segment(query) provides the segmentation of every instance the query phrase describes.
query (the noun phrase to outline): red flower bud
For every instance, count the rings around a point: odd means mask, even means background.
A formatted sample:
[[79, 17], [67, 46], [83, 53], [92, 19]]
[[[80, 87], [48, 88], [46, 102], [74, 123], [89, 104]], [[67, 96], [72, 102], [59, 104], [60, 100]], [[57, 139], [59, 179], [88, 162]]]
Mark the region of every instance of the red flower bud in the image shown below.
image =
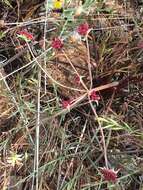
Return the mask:
[[65, 108], [69, 108], [72, 103], [70, 99], [68, 100], [62, 100], [62, 108], [67, 109]]
[[101, 172], [104, 178], [104, 180], [108, 181], [109, 182], [114, 182], [115, 183], [116, 182], [118, 177], [117, 174], [119, 170], [117, 171], [112, 170], [114, 169], [108, 169], [104, 167], [105, 168], [100, 168], [100, 172]]
[[79, 25], [77, 29], [77, 32], [81, 35], [85, 36], [87, 33], [89, 29], [89, 25], [86, 23]]
[[90, 100], [95, 101], [96, 101], [100, 100], [100, 96], [98, 95], [97, 94], [95, 90], [93, 90], [92, 92], [91, 90], [90, 96]]
[[63, 43], [61, 39], [57, 38], [54, 38], [52, 41], [52, 45], [51, 43], [52, 48], [59, 50], [60, 49], [63, 47]]

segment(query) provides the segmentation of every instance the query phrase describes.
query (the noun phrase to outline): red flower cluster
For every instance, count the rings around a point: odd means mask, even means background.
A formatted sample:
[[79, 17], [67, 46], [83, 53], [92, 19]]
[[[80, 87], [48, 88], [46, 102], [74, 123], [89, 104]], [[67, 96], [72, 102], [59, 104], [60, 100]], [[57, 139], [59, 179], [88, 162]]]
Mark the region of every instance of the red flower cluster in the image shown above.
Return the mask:
[[93, 90], [92, 92], [91, 90], [90, 96], [90, 100], [95, 101], [96, 101], [100, 100], [100, 96], [98, 95], [97, 94], [95, 90]]
[[52, 41], [52, 45], [51, 43], [52, 48], [59, 50], [63, 47], [63, 43], [61, 39], [57, 38], [54, 38]]
[[89, 25], [86, 23], [79, 25], [77, 29], [77, 32], [81, 35], [85, 36], [87, 33], [89, 29]]
[[18, 34], [19, 35], [28, 40], [29, 41], [30, 41], [34, 40], [34, 36], [32, 34], [25, 30], [21, 30], [23, 31], [19, 31]]
[[[78, 35], [85, 36], [87, 33], [89, 29], [89, 25], [86, 23], [82, 23], [84, 24], [79, 25], [76, 32], [77, 32]], [[53, 49], [55, 49], [59, 50], [63, 47], [63, 43], [61, 39], [57, 37], [55, 37], [52, 41], [51, 45]], [[78, 38], [78, 36], [75, 37]]]
[[100, 170], [104, 178], [104, 180], [108, 181], [109, 182], [114, 182], [114, 184], [117, 180], [118, 176], [117, 175], [118, 171], [114, 171], [113, 169], [108, 169], [104, 167], [105, 168], [100, 168]]
[[69, 99], [70, 100], [62, 100], [62, 108], [64, 109], [69, 108], [72, 103], [73, 102]]

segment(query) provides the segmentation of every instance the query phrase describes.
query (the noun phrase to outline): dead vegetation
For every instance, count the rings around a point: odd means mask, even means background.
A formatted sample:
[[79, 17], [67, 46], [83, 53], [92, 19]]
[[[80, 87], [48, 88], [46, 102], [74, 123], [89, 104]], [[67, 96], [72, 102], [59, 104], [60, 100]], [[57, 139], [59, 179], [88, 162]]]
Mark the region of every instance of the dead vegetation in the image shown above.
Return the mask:
[[[142, 181], [143, 144], [142, 140], [143, 112], [143, 44], [142, 1], [110, 1], [95, 1], [89, 0], [83, 1], [83, 11], [76, 17], [77, 9], [82, 4], [77, 1], [65, 1], [63, 13], [58, 13], [51, 11], [45, 9], [46, 1], [23, 1], [3, 0], [0, 4], [0, 56], [7, 58], [6, 62], [0, 59], [0, 70], [1, 74], [0, 79], [0, 153], [1, 157], [0, 164], [0, 181], [1, 189], [38, 190], [82, 190], [93, 189], [140, 190], [143, 188]], [[85, 36], [77, 36], [77, 27], [84, 23], [88, 23], [89, 27], [89, 33]], [[63, 47], [57, 50], [51, 47], [52, 41], [56, 36], [62, 39]], [[19, 31], [25, 31], [35, 40], [25, 41], [17, 35]], [[104, 167], [110, 172], [115, 173], [111, 169], [119, 170], [117, 175], [117, 181], [113, 180], [113, 176], [106, 176], [103, 169]], [[52, 1], [48, 1], [48, 7]]]

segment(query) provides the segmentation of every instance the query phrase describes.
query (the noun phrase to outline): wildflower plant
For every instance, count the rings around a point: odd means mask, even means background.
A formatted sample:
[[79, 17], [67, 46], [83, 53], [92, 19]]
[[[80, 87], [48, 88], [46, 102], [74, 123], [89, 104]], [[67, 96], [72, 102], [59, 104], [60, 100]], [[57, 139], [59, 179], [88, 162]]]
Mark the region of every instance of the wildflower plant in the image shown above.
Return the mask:
[[100, 168], [100, 171], [103, 176], [104, 180], [108, 182], [113, 182], [113, 183], [117, 182], [118, 177], [117, 173], [118, 175], [119, 170], [115, 171], [114, 169], [110, 169], [103, 167], [105, 168]]
[[17, 33], [18, 38], [19, 38], [25, 41], [25, 42], [29, 42], [33, 40], [34, 40], [34, 38], [33, 34], [32, 34], [25, 30], [22, 30]]
[[64, 4], [63, 0], [54, 0], [53, 5], [53, 9], [58, 10], [62, 9], [63, 7], [63, 2]]
[[67, 100], [62, 99], [64, 100], [61, 101], [61, 105], [63, 109], [68, 109], [66, 110], [70, 111], [70, 108], [73, 102], [73, 101], [69, 99]]
[[[127, 15], [128, 8], [123, 5], [123, 9], [116, 14], [108, 14], [106, 5], [107, 1], [103, 1], [87, 0], [83, 1], [59, 0], [46, 0], [44, 6], [42, 2], [38, 4], [34, 1], [27, 1], [26, 5], [22, 0], [16, 2], [12, 1], [12, 5], [6, 16], [2, 13], [2, 18], [4, 18], [4, 25], [0, 27], [1, 32], [5, 34], [1, 39], [1, 53], [6, 56], [6, 59], [1, 55], [1, 63], [0, 80], [5, 83], [1, 87], [0, 105], [4, 102], [2, 98], [7, 96], [11, 100], [10, 107], [4, 104], [1, 111], [0, 118], [0, 123], [1, 129], [6, 135], [2, 137], [1, 150], [1, 156], [5, 157], [2, 161], [3, 165], [0, 169], [6, 171], [3, 176], [8, 174], [7, 170], [14, 171], [16, 175], [21, 173], [23, 178], [19, 183], [23, 183], [29, 189], [39, 189], [40, 187], [52, 189], [97, 189], [102, 190], [111, 185], [118, 189], [124, 188], [124, 181], [126, 182], [125, 189], [131, 189], [141, 188], [140, 160], [142, 155], [142, 137], [141, 133], [142, 119], [142, 87], [143, 76], [135, 77], [138, 73], [142, 75], [142, 55], [143, 43], [141, 38], [142, 22], [138, 23], [139, 17], [133, 19], [133, 14]], [[118, 174], [119, 170], [115, 170], [108, 166], [117, 166], [118, 163], [122, 165], [125, 170], [122, 174], [128, 174], [120, 178]], [[9, 155], [4, 155], [5, 149], [9, 150], [9, 143], [16, 143], [18, 151], [10, 151]], [[133, 179], [128, 175], [129, 165], [130, 161], [136, 169], [132, 171]], [[20, 42], [16, 48], [17, 39], [11, 37], [14, 33]], [[99, 168], [100, 177], [95, 170]], [[7, 115], [9, 108], [12, 113]], [[6, 9], [5, 5], [1, 9], [2, 11]], [[125, 33], [123, 25], [127, 26]], [[134, 30], [129, 28], [133, 24]], [[14, 51], [10, 50], [14, 45]], [[19, 152], [26, 152], [25, 154], [17, 153]], [[25, 7], [29, 8], [25, 12]], [[15, 16], [15, 12], [20, 14]], [[7, 126], [2, 127], [3, 123]], [[104, 6], [98, 7], [99, 4]], [[16, 22], [12, 21], [13, 17]], [[9, 61], [7, 57], [11, 57]], [[137, 175], [133, 174], [137, 171]], [[134, 83], [131, 82], [136, 79]]]
[[100, 99], [100, 97], [95, 90], [93, 90], [90, 92], [90, 96], [89, 96], [91, 101], [99, 101]]
[[77, 28], [77, 32], [82, 36], [86, 36], [88, 34], [89, 28], [89, 27], [88, 23], [82, 23], [84, 24], [80, 24]]
[[51, 45], [53, 49], [58, 50], [59, 50], [63, 47], [63, 43], [61, 39], [59, 38], [54, 38], [52, 41]]

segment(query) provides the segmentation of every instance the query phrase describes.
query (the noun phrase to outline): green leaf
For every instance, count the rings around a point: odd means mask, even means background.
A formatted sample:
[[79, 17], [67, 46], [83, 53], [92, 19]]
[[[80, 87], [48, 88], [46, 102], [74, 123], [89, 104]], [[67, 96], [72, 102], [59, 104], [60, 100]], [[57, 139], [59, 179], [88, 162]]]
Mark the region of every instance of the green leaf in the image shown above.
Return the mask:
[[0, 40], [5, 37], [6, 33], [2, 31], [0, 31]]

